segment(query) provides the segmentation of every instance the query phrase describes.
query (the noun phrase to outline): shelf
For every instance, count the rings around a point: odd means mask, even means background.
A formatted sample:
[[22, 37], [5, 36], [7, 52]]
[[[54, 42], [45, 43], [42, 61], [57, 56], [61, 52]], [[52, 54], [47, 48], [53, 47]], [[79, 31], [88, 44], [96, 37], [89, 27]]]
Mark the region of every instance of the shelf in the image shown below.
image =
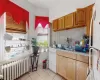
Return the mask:
[[[25, 47], [27, 46], [21, 46], [17, 47], [9, 47], [12, 48], [16, 48]], [[5, 47], [7, 47], [6, 45]]]
[[[23, 41], [21, 40], [4, 40], [7, 41]], [[22, 42], [26, 42], [27, 41], [27, 42], [31, 40], [25, 40], [25, 41]]]

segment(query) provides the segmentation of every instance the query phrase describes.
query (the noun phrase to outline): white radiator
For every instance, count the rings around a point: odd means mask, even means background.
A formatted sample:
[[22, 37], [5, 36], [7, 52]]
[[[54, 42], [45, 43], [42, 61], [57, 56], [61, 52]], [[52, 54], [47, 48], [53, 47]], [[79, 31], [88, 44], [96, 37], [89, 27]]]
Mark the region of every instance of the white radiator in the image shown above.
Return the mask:
[[30, 60], [28, 56], [27, 58], [26, 58], [12, 62], [8, 64], [2, 65], [2, 72], [4, 80], [13, 80], [18, 78], [24, 74], [28, 72], [29, 72], [30, 66]]

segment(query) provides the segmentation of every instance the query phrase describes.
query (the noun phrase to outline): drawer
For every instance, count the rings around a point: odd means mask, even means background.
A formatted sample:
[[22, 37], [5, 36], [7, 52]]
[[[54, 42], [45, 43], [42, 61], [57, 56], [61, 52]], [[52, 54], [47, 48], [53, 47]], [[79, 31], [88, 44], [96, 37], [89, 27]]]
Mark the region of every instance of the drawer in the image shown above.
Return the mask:
[[76, 59], [76, 54], [69, 52], [68, 52], [57, 50], [57, 55], [58, 55], [70, 58], [75, 59]]
[[89, 57], [88, 56], [80, 55], [77, 54], [77, 60], [80, 61], [87, 63], [89, 63]]

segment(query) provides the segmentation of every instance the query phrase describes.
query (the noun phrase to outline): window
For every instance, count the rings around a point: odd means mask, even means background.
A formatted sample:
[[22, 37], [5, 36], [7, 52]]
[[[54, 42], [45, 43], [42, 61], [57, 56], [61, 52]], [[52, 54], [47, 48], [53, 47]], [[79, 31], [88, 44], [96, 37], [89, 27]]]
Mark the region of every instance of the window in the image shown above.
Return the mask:
[[48, 26], [47, 24], [45, 28], [44, 29], [40, 23], [37, 28], [37, 40], [38, 46], [39, 46], [43, 48], [47, 48], [48, 46]]

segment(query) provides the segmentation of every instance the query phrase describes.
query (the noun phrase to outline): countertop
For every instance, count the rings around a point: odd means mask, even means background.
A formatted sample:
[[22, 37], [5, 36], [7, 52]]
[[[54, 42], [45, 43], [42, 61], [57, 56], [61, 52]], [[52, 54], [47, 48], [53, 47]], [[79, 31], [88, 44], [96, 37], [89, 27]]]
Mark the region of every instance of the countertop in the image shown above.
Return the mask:
[[70, 51], [61, 49], [49, 47], [52, 49], [56, 49], [56, 51], [59, 50], [57, 51], [62, 51], [72, 53], [81, 55], [85, 56], [89, 56], [89, 53], [86, 53], [74, 51]]
[[[19, 60], [27, 57], [31, 55], [31, 53], [29, 52], [27, 52], [22, 54], [16, 55], [16, 57], [8, 59], [1, 61], [0, 62], [0, 66], [6, 64], [11, 63], [11, 62]], [[24, 55], [23, 56], [23, 54], [24, 54]]]

